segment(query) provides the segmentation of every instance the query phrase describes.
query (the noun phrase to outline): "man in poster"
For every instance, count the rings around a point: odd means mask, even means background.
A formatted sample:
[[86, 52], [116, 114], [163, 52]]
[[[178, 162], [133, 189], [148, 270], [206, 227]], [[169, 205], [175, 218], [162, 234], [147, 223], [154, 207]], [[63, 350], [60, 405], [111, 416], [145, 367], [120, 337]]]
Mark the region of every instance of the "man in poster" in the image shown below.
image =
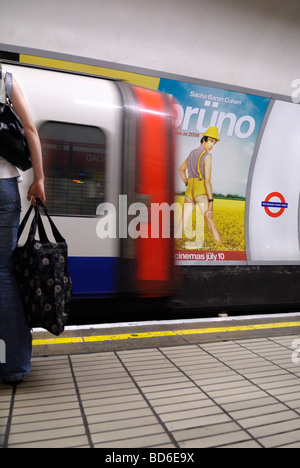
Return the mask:
[[182, 236], [186, 230], [187, 224], [197, 205], [203, 216], [209, 230], [216, 242], [223, 243], [215, 224], [213, 214], [213, 192], [211, 176], [212, 174], [212, 157], [211, 152], [217, 142], [219, 142], [218, 127], [209, 127], [202, 137], [200, 146], [191, 152], [187, 159], [181, 165], [179, 169], [179, 173], [182, 180], [187, 187], [182, 211], [182, 218], [177, 231], [176, 236], [178, 238]]

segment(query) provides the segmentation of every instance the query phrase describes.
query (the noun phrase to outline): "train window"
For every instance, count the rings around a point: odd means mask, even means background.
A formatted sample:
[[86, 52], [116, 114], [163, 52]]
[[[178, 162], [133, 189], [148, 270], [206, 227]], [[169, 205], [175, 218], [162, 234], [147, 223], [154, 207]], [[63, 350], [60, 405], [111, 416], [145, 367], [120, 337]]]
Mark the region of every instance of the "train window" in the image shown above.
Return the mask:
[[42, 148], [45, 177], [45, 185], [47, 200], [47, 206], [51, 215], [78, 216], [96, 216], [97, 206], [105, 200], [105, 136], [104, 131], [96, 127], [86, 126], [57, 122], [47, 122], [42, 125], [39, 132]]

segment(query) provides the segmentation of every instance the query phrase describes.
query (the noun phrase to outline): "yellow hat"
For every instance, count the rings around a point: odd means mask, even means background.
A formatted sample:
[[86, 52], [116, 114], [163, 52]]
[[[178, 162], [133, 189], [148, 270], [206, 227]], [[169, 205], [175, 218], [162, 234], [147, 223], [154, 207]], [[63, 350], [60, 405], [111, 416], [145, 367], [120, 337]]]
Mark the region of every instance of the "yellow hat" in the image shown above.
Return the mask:
[[203, 137], [207, 136], [215, 139], [218, 141], [220, 141], [219, 139], [218, 132], [218, 128], [216, 127], [209, 127], [205, 133], [203, 133]]

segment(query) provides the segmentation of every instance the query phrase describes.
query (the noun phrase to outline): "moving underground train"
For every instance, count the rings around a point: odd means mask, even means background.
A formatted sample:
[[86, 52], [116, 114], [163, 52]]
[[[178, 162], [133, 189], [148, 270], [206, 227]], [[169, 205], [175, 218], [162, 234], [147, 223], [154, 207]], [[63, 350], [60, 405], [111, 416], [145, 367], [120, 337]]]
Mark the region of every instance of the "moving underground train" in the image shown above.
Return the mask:
[[[4, 63], [3, 67], [14, 75], [22, 89], [36, 124], [41, 140], [45, 173], [46, 205], [56, 225], [68, 243], [70, 272], [73, 284], [72, 312], [74, 323], [79, 318], [83, 324], [91, 314], [94, 321], [115, 321], [135, 310], [141, 317], [150, 319], [185, 315], [189, 317], [214, 313], [266, 310], [293, 310], [300, 306], [299, 280], [300, 276], [300, 133], [300, 106], [290, 99], [209, 84], [179, 82], [173, 77], [161, 80], [158, 90], [147, 89], [118, 80], [18, 64]], [[199, 146], [202, 135], [210, 127], [218, 127], [219, 141], [213, 151], [214, 218], [222, 239], [222, 244], [215, 242], [200, 221], [203, 237], [194, 244], [188, 238], [174, 239], [173, 231], [182, 205], [186, 188], [178, 175], [180, 165], [193, 149]], [[24, 214], [27, 210], [26, 194], [33, 174], [27, 170], [20, 185]]]

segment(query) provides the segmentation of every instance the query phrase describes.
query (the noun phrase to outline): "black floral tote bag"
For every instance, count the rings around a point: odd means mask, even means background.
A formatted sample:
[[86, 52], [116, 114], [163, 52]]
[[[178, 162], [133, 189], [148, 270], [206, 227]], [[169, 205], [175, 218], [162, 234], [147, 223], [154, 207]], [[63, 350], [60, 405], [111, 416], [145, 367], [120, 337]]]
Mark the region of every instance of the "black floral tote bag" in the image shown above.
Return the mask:
[[[68, 247], [66, 242], [59, 232], [48, 213], [44, 204], [38, 199], [35, 207], [31, 206], [25, 216], [19, 228], [18, 238], [18, 242], [30, 217], [31, 212], [35, 209], [35, 214], [30, 229], [28, 238], [24, 246], [18, 245], [15, 252], [15, 262], [17, 275], [28, 321], [30, 327], [42, 327], [58, 337], [64, 331], [64, 327], [68, 320], [71, 296], [72, 292], [72, 283], [68, 266]], [[49, 221], [55, 242], [50, 242], [46, 233], [41, 215], [40, 210], [44, 212]], [[36, 240], [37, 230], [39, 235], [39, 240]]]

